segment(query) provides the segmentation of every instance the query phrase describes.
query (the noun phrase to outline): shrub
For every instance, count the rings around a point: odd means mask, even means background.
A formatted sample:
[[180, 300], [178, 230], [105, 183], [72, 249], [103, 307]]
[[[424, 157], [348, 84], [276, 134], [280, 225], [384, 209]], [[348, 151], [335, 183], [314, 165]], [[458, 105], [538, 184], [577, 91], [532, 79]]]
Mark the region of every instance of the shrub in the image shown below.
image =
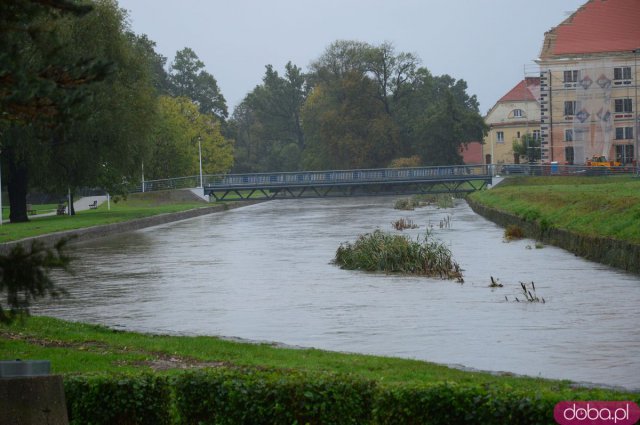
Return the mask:
[[402, 157], [393, 159], [389, 164], [389, 168], [400, 168], [419, 167], [422, 163], [422, 158], [418, 155], [414, 155], [410, 157]]
[[504, 236], [506, 240], [520, 239], [524, 237], [524, 233], [523, 229], [519, 226], [515, 225], [508, 225], [505, 230], [504, 232]]
[[394, 208], [400, 210], [412, 210], [419, 206], [420, 205], [410, 198], [404, 198], [396, 201]]
[[452, 383], [438, 383], [422, 386], [401, 386], [380, 388], [374, 405], [373, 422], [378, 425], [412, 424], [447, 425], [459, 425], [472, 424], [495, 425], [509, 424], [524, 425], [551, 424], [555, 423], [553, 416], [554, 407], [559, 401], [578, 400], [627, 400], [637, 402], [638, 397], [626, 395], [605, 390], [570, 390], [534, 393], [515, 390], [507, 386], [458, 384]]
[[626, 400], [640, 402], [640, 395], [619, 393], [609, 390], [579, 390], [571, 389], [532, 394], [506, 386], [439, 383], [420, 385], [378, 385], [373, 381], [348, 375], [291, 371], [269, 371], [250, 369], [215, 369], [207, 371], [186, 372], [170, 378], [154, 375], [125, 376], [121, 375], [66, 377], [64, 385], [71, 424], [113, 424], [117, 425], [154, 424], [164, 425], [172, 423], [201, 425], [212, 424], [364, 424], [388, 425], [407, 424], [455, 425], [460, 424], [553, 424], [553, 408], [558, 401], [576, 400]]
[[504, 389], [447, 383], [419, 387], [407, 387], [389, 388], [381, 390], [377, 399], [374, 414], [374, 422], [381, 425], [410, 424], [448, 425], [481, 424], [485, 425], [520, 424], [554, 424], [553, 409], [556, 403], [562, 399], [558, 396], [554, 397], [531, 396]]
[[175, 379], [175, 387], [177, 408], [182, 424], [307, 424], [360, 424], [370, 422], [375, 386], [373, 382], [349, 377], [326, 374], [313, 374], [293, 372], [277, 372], [226, 370], [205, 371], [184, 373]]
[[401, 218], [392, 223], [392, 227], [397, 230], [414, 229], [418, 228], [419, 226], [414, 223], [411, 219], [405, 218]]
[[422, 240], [413, 241], [402, 235], [393, 235], [377, 230], [372, 233], [360, 235], [355, 243], [343, 243], [338, 248], [333, 262], [345, 269], [356, 270], [393, 272], [422, 275], [450, 279], [455, 278], [462, 282], [462, 273], [460, 267], [452, 258], [451, 252], [442, 242], [429, 240], [428, 235]]
[[64, 380], [65, 394], [70, 425], [140, 425], [144, 424], [155, 425], [171, 424], [171, 393], [168, 381], [166, 377], [155, 375], [124, 376], [118, 375], [100, 375], [96, 376], [69, 377]]
[[15, 245], [7, 255], [0, 254], [0, 295], [6, 294], [6, 310], [0, 302], [0, 323], [11, 323], [15, 320], [29, 315], [29, 308], [32, 302], [49, 295], [53, 298], [66, 294], [65, 290], [55, 285], [50, 273], [56, 269], [69, 272], [71, 259], [63, 250], [68, 240], [63, 238], [54, 245], [54, 249], [47, 248], [41, 241], [33, 241], [29, 250], [21, 244]]

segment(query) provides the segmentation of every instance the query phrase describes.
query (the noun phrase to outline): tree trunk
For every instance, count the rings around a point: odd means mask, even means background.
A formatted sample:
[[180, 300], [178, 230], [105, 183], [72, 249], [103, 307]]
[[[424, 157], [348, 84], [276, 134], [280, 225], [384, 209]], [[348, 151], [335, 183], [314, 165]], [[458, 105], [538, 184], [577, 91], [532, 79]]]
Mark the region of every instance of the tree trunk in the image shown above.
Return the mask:
[[74, 202], [74, 193], [72, 192], [70, 192], [69, 201], [70, 202], [69, 207], [70, 215], [73, 216], [77, 213], [75, 213]]
[[24, 222], [28, 222], [27, 205], [28, 175], [27, 163], [15, 159], [12, 151], [8, 150], [3, 156], [6, 160], [6, 165], [8, 168], [7, 177], [7, 185], [10, 207], [10, 223]]

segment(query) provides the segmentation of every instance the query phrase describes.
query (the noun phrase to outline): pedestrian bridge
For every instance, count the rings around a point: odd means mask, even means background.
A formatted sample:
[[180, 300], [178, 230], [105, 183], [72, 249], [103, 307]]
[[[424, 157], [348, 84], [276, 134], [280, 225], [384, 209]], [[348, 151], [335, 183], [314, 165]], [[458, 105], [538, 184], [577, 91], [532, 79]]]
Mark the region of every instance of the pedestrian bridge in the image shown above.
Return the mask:
[[210, 176], [204, 187], [204, 193], [213, 197], [216, 201], [225, 200], [289, 199], [302, 198], [365, 196], [439, 193], [467, 193], [482, 189], [492, 182], [489, 167], [485, 165], [466, 165], [464, 166], [448, 166], [380, 169], [339, 170], [300, 172], [285, 172]]

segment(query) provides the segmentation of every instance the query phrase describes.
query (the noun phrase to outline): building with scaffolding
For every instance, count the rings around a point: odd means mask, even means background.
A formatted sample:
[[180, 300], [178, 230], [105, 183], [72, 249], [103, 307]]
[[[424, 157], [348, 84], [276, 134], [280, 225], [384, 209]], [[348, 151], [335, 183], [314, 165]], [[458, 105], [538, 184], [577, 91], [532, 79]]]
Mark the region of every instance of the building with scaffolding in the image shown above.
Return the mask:
[[546, 33], [539, 58], [540, 76], [541, 145], [543, 162], [557, 162], [563, 164], [584, 164], [588, 159], [605, 157], [609, 161], [617, 160], [624, 164], [629, 164], [637, 161], [639, 136], [638, 87], [640, 52], [640, 0], [589, 0], [567, 19]]
[[489, 111], [484, 119], [489, 129], [484, 141], [485, 164], [519, 163], [521, 158], [518, 154], [514, 154], [513, 145], [515, 141], [524, 145], [533, 140], [538, 147], [541, 135], [540, 122], [540, 105], [538, 101], [540, 94], [540, 77], [526, 77], [502, 97], [496, 103]]

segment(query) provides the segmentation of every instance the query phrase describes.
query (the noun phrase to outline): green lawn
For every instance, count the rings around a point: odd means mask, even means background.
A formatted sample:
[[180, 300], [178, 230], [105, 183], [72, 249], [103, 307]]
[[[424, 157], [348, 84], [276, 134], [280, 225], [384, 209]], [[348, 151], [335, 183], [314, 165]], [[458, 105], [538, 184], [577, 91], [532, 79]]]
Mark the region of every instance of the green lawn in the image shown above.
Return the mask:
[[292, 349], [275, 347], [271, 345], [233, 342], [213, 337], [162, 336], [118, 331], [100, 326], [68, 322], [46, 317], [31, 317], [23, 323], [18, 322], [10, 326], [0, 324], [0, 358], [50, 359], [54, 373], [121, 372], [148, 371], [153, 370], [171, 374], [190, 367], [246, 366], [250, 367], [350, 373], [387, 384], [415, 384], [439, 382], [451, 382], [477, 384], [493, 384], [531, 391], [570, 391], [573, 387], [569, 382], [475, 372], [466, 372], [427, 362], [384, 357], [337, 353], [313, 349]]
[[471, 198], [487, 206], [514, 214], [531, 221], [536, 220], [556, 228], [566, 229], [583, 235], [609, 237], [634, 243], [640, 243], [640, 178], [627, 176], [608, 176], [604, 177], [524, 177], [510, 178], [493, 189], [470, 194]]
[[[76, 229], [131, 220], [159, 214], [176, 212], [213, 205], [205, 202], [176, 200], [164, 200], [158, 195], [139, 196], [130, 195], [128, 199], [110, 203], [111, 208], [109, 210], [106, 202], [102, 204], [96, 209], [77, 212], [76, 216], [60, 215], [62, 216], [31, 217], [29, 223], [4, 223], [0, 228], [0, 243], [7, 242], [54, 232]], [[32, 207], [40, 211], [39, 204]], [[58, 206], [54, 205], [53, 210]], [[6, 215], [8, 219], [8, 209]]]

